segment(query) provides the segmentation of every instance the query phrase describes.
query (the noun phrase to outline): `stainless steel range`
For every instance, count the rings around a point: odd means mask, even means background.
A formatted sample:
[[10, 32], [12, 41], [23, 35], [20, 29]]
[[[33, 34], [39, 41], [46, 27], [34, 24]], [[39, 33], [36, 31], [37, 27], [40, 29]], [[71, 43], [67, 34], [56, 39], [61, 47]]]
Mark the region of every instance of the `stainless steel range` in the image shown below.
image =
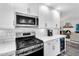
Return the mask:
[[27, 33], [23, 32], [18, 32], [20, 33], [16, 33], [16, 56], [43, 56], [44, 54], [43, 50], [44, 48], [43, 44], [44, 45], [43, 43], [44, 42], [39, 39], [35, 37], [35, 32], [27, 32], [29, 33], [25, 32]]

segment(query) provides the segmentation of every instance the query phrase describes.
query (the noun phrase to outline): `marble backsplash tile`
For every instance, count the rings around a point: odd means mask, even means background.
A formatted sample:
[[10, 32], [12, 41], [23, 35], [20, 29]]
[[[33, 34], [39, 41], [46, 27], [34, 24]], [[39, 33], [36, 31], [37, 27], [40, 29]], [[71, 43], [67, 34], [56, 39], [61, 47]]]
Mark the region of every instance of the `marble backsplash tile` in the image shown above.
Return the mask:
[[0, 42], [12, 41], [11, 40], [13, 41], [15, 38], [15, 30], [13, 29], [0, 29]]
[[4, 36], [13, 35], [15, 34], [15, 30], [13, 29], [0, 29], [0, 36]]

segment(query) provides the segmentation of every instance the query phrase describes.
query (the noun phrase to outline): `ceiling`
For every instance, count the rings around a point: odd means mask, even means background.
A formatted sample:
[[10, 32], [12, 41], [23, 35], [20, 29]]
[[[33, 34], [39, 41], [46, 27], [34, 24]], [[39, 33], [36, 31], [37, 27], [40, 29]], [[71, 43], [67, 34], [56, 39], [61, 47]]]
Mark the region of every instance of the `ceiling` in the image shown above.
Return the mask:
[[52, 4], [47, 3], [46, 5], [47, 5], [59, 10], [61, 13], [61, 18], [67, 18], [72, 20], [73, 19], [79, 19], [79, 3], [50, 3]]

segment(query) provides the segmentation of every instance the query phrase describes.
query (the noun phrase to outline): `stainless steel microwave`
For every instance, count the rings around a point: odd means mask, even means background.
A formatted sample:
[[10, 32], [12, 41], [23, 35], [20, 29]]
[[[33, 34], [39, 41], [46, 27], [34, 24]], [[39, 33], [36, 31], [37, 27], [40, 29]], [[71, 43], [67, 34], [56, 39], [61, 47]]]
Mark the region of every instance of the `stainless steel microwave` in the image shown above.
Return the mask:
[[29, 15], [17, 12], [16, 13], [16, 22], [15, 20], [16, 25], [15, 26], [25, 27], [29, 26], [27, 27], [34, 26], [34, 27], [38, 26], [38, 17], [37, 16]]

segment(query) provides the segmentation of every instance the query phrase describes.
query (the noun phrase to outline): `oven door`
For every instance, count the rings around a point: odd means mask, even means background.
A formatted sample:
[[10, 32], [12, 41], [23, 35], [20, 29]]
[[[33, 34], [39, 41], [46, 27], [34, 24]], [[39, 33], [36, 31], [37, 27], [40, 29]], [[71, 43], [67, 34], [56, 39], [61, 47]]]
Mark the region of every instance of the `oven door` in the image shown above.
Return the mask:
[[40, 47], [42, 46], [35, 48], [27, 50], [27, 48], [21, 50], [20, 48], [20, 50], [16, 50], [16, 56], [44, 56], [44, 47]]
[[34, 51], [36, 52], [26, 55], [27, 56], [44, 56], [44, 48], [40, 48], [36, 50]]

